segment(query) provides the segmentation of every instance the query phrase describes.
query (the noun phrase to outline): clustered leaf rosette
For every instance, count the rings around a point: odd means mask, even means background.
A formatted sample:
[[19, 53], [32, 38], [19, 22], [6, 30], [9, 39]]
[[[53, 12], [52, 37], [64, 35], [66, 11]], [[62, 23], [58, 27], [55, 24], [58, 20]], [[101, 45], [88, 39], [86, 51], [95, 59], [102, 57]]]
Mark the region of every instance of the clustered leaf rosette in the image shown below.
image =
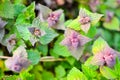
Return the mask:
[[1, 42], [1, 41], [4, 36], [5, 32], [4, 28], [7, 23], [6, 21], [2, 20], [2, 18], [0, 18], [0, 44]]
[[[103, 16], [101, 14], [93, 13], [91, 13], [87, 11], [86, 10], [81, 8], [79, 12], [79, 18], [80, 16], [79, 21], [81, 25], [82, 26], [80, 26], [82, 30], [86, 33], [89, 31], [91, 24], [95, 24], [93, 23], [97, 24], [95, 23], [99, 21], [99, 19]], [[97, 20], [98, 21], [96, 21], [96, 20]]]
[[38, 42], [40, 37], [45, 35], [46, 34], [45, 31], [44, 31], [37, 27], [32, 27], [28, 28], [30, 32], [32, 35], [30, 38], [30, 41], [33, 46], [34, 46], [35, 43]]
[[63, 10], [61, 9], [54, 11], [53, 11], [47, 7], [43, 5], [39, 4], [37, 4], [36, 9], [39, 11], [38, 16], [42, 22], [47, 22], [49, 27], [54, 28], [60, 30], [65, 30], [64, 23], [64, 21]]
[[61, 45], [63, 45], [67, 47], [70, 51], [73, 56], [74, 57], [78, 60], [81, 56], [83, 52], [84, 48], [84, 46], [87, 42], [91, 41], [91, 39], [78, 33], [77, 31], [70, 29], [66, 29], [65, 34], [65, 38], [62, 40]]
[[105, 41], [101, 38], [99, 38], [94, 42], [92, 50], [93, 54], [94, 54], [92, 59], [91, 64], [100, 66], [104, 66], [105, 65], [109, 67], [113, 67], [115, 65], [116, 61], [116, 57], [118, 57], [119, 59], [120, 55], [117, 51], [113, 50], [115, 49], [110, 48], [106, 41]]
[[28, 67], [31, 63], [27, 58], [27, 53], [24, 47], [22, 46], [19, 47], [13, 52], [13, 56], [8, 58], [5, 62], [5, 64], [8, 69], [18, 73], [25, 69], [29, 68]]
[[100, 19], [103, 15], [101, 14], [93, 13], [83, 8], [81, 8], [79, 12], [79, 14], [77, 18], [72, 21], [71, 22], [68, 26], [68, 27], [78, 31], [82, 30], [83, 32], [88, 33], [89, 29], [93, 26], [97, 24]]

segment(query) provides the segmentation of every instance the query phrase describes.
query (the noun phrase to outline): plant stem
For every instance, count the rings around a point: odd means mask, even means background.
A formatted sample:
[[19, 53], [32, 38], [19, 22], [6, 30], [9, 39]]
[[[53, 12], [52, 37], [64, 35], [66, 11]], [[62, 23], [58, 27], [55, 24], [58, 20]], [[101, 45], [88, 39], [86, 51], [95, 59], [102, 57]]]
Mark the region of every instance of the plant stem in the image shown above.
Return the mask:
[[[47, 56], [45, 57], [41, 57], [40, 62], [48, 62], [61, 61], [65, 61], [65, 59], [61, 58], [55, 58], [51, 56]], [[11, 57], [5, 56], [0, 56], [0, 59], [7, 59]]]
[[0, 56], [0, 59], [7, 59], [11, 57], [5, 56]]

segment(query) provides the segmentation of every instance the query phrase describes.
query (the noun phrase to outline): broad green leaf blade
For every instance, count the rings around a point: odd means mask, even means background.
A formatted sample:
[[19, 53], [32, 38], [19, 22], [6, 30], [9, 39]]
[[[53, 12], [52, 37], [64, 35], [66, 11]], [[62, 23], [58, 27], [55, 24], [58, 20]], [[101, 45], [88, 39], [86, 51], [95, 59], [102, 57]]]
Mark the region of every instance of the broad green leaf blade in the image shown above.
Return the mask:
[[79, 17], [75, 19], [69, 22], [71, 23], [67, 24], [67, 28], [68, 27], [75, 30], [79, 31], [80, 29], [80, 25], [79, 18], [81, 17]]
[[16, 16], [16, 17], [20, 14], [21, 14], [24, 9], [25, 9], [25, 5], [21, 4], [14, 4], [14, 16]]
[[23, 24], [28, 24], [32, 23], [32, 22], [35, 17], [35, 11], [34, 13], [35, 7], [35, 2], [31, 3], [28, 7], [24, 9], [22, 13], [18, 15], [17, 19], [16, 20], [16, 24], [15, 22], [16, 25]]
[[120, 61], [117, 57], [116, 60], [116, 64], [114, 66], [115, 72], [119, 78], [120, 74]]
[[28, 29], [28, 27], [27, 29], [28, 25], [18, 25], [16, 26], [21, 38], [22, 38], [27, 41], [28, 40], [30, 40], [31, 34]]
[[66, 72], [64, 68], [65, 67], [63, 67], [60, 65], [55, 68], [56, 77], [59, 79], [65, 76]]
[[28, 53], [28, 59], [32, 62], [32, 66], [33, 65], [37, 64], [40, 60], [40, 53], [36, 50], [31, 50], [33, 49], [27, 51]]
[[100, 66], [100, 71], [102, 75], [108, 79], [116, 79], [117, 77], [115, 71], [108, 67], [102, 66], [101, 68]]
[[47, 71], [43, 71], [42, 76], [42, 80], [55, 80], [52, 72]]
[[67, 80], [88, 80], [84, 74], [79, 70], [77, 68], [73, 67], [70, 71], [68, 75], [67, 76]]
[[93, 79], [97, 76], [97, 72], [91, 68], [85, 65], [82, 65], [82, 70], [85, 75], [90, 79]]
[[93, 54], [97, 54], [98, 53], [108, 45], [105, 40], [100, 37], [100, 38], [97, 39], [94, 43], [92, 47], [92, 50]]
[[25, 71], [20, 73], [20, 78], [23, 80], [35, 80], [35, 79], [34, 75], [29, 73], [30, 72]]
[[48, 52], [48, 45], [40, 45], [37, 47], [38, 51], [40, 51], [43, 56], [46, 56]]
[[120, 26], [119, 28], [120, 22], [119, 24], [119, 19], [115, 17], [112, 17], [114, 18], [110, 21], [112, 22], [104, 22], [103, 25], [106, 29], [113, 30], [120, 31]]
[[58, 34], [52, 29], [48, 27], [44, 26], [43, 30], [46, 32], [45, 35], [40, 37], [40, 39], [39, 39], [41, 44], [45, 45], [51, 42], [54, 38], [58, 36]]
[[3, 0], [5, 1], [1, 1], [0, 4], [0, 15], [1, 17], [13, 19], [14, 17], [14, 8], [12, 3], [8, 0]]
[[100, 19], [103, 15], [102, 14], [94, 13], [93, 13], [90, 15], [91, 19], [91, 23], [92, 25], [96, 25]]
[[62, 37], [61, 35], [55, 43], [53, 50], [53, 52], [57, 54], [58, 55], [65, 57], [67, 57], [71, 55], [68, 49], [67, 48], [67, 47], [60, 45], [60, 42], [63, 40], [64, 36], [62, 34]]

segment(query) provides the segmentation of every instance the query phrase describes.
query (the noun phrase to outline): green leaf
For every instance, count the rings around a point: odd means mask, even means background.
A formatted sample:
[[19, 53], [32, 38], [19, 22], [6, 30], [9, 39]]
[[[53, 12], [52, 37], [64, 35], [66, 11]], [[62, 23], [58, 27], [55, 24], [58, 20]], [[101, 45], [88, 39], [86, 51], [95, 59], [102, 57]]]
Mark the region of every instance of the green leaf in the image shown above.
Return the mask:
[[116, 72], [117, 76], [118, 78], [120, 75], [120, 61], [117, 57], [116, 59], [116, 64], [114, 66], [115, 74]]
[[[117, 33], [114, 35], [114, 41], [113, 41], [114, 42], [113, 45], [114, 45], [115, 49], [119, 50], [120, 51], [120, 45], [118, 43], [120, 43], [120, 36], [119, 33]], [[113, 39], [113, 38], [111, 40]], [[111, 36], [112, 37], [112, 36]]]
[[21, 79], [24, 80], [35, 80], [34, 77], [35, 76], [25, 71], [23, 72], [21, 72], [20, 75]]
[[48, 45], [40, 45], [36, 48], [44, 55], [42, 56], [46, 56], [48, 52]]
[[91, 38], [94, 38], [96, 34], [97, 31], [96, 26], [91, 26], [87, 34], [84, 34], [87, 36]]
[[45, 30], [46, 34], [45, 32], [45, 35], [40, 37], [40, 39], [39, 39], [41, 44], [45, 45], [51, 42], [54, 38], [58, 36], [58, 35], [53, 29], [46, 27], [44, 27], [43, 30]]
[[68, 75], [67, 76], [67, 80], [88, 80], [84, 74], [79, 70], [77, 68], [73, 67], [70, 71]]
[[16, 26], [19, 33], [21, 37], [22, 38], [27, 41], [28, 40], [30, 39], [31, 35], [31, 34], [28, 29], [28, 27], [27, 29], [28, 25], [18, 25]]
[[66, 72], [64, 68], [60, 65], [55, 68], [56, 77], [59, 79], [65, 76]]
[[79, 19], [81, 17], [79, 17], [71, 21], [70, 22], [69, 26], [67, 23], [67, 27], [72, 28], [70, 29], [78, 30], [79, 32], [80, 28], [80, 24]]
[[55, 80], [53, 74], [52, 73], [47, 71], [43, 71], [42, 76], [42, 80]]
[[82, 69], [83, 73], [88, 77], [86, 78], [92, 79], [96, 77], [97, 76], [97, 72], [91, 68], [85, 65], [82, 65]]
[[15, 80], [19, 79], [19, 77], [15, 75], [10, 75], [12, 76], [4, 76], [3, 79], [6, 80]]
[[36, 50], [31, 50], [33, 49], [27, 51], [28, 53], [28, 58], [32, 63], [33, 65], [37, 64], [40, 60], [40, 53]]
[[92, 47], [92, 50], [93, 54], [96, 54], [100, 52], [101, 50], [105, 48], [107, 44], [105, 40], [104, 42], [104, 38], [103, 40], [101, 37], [97, 39], [94, 43]]
[[21, 14], [23, 10], [25, 7], [25, 5], [21, 4], [14, 4], [14, 14], [16, 17], [20, 14]]
[[92, 21], [91, 22], [92, 25], [96, 25], [100, 19], [103, 15], [102, 14], [92, 13], [90, 16]]
[[60, 42], [63, 40], [64, 36], [63, 35], [59, 37], [55, 43], [53, 50], [54, 52], [55, 53], [61, 56], [66, 57], [70, 56], [71, 54], [67, 48], [67, 47], [60, 45]]
[[104, 66], [102, 66], [101, 68], [100, 66], [100, 71], [103, 76], [108, 79], [116, 79], [117, 77], [115, 71], [108, 67]]
[[0, 15], [1, 17], [13, 19], [14, 17], [14, 8], [12, 3], [8, 0], [2, 0], [0, 3]]
[[106, 29], [113, 30], [120, 31], [119, 23], [120, 25], [119, 20], [119, 19], [115, 17], [114, 16], [110, 22], [104, 22], [103, 25]]
[[73, 20], [71, 19], [69, 20], [67, 20], [64, 24], [66, 28]]
[[16, 24], [15, 22], [16, 25], [21, 24], [28, 24], [32, 23], [32, 22], [35, 17], [35, 11], [34, 13], [35, 7], [35, 2], [31, 3], [27, 8], [25, 8], [21, 14], [19, 14], [16, 20]]
[[1, 67], [0, 69], [0, 80], [4, 75], [4, 73]]

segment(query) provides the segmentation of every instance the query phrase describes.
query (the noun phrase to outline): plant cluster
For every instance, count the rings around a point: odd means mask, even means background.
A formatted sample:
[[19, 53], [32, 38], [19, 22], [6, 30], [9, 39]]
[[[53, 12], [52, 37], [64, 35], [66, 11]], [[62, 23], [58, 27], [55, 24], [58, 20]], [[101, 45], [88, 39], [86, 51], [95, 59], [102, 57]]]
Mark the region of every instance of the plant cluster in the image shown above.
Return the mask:
[[[87, 3], [91, 10], [91, 12], [81, 1], [77, 0], [75, 1], [81, 5], [82, 5], [79, 9], [78, 15], [73, 19], [69, 19], [65, 20], [66, 15], [64, 9], [59, 9], [53, 10], [46, 6], [39, 3], [32, 2], [31, 4], [27, 6], [20, 0], [1, 0], [0, 3], [0, 79], [3, 80], [106, 80], [110, 79], [114, 80], [120, 80], [120, 44], [119, 46], [120, 41], [119, 30], [120, 32], [119, 21], [119, 17], [120, 19], [119, 12], [120, 12], [119, 7], [120, 1], [118, 0], [112, 7], [110, 6], [115, 0], [108, 1], [107, 0], [105, 4], [101, 5], [104, 0], [86, 0]], [[63, 0], [56, 0], [59, 6], [64, 5], [65, 1]], [[67, 0], [68, 4], [72, 4], [73, 0]], [[114, 8], [117, 12], [111, 12]], [[100, 10], [99, 13], [95, 11]], [[43, 0], [47, 3], [47, 0]], [[102, 26], [105, 28], [98, 27]], [[106, 10], [109, 8], [111, 10]], [[111, 33], [111, 31], [114, 32], [115, 33]], [[51, 4], [46, 4], [49, 5]]]

